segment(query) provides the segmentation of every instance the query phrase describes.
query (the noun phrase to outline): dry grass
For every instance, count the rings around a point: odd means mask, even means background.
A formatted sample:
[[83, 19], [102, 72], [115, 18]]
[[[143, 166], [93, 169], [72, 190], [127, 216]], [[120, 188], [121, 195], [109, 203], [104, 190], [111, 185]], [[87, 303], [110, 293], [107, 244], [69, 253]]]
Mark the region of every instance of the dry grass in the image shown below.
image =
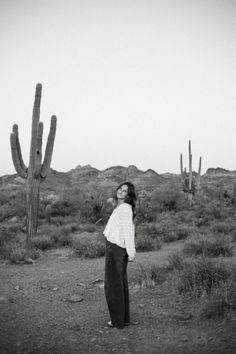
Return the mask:
[[216, 257], [219, 256], [232, 256], [233, 252], [233, 248], [231, 244], [230, 245], [230, 240], [226, 236], [217, 234], [218, 235], [209, 234], [211, 235], [205, 235], [199, 234], [194, 236], [190, 239], [186, 241], [183, 250], [184, 253], [189, 256], [197, 256], [199, 255]]
[[183, 268], [175, 272], [175, 286], [179, 294], [188, 294], [195, 297], [199, 297], [204, 293], [210, 294], [213, 289], [226, 283], [230, 278], [232, 273], [232, 269], [228, 266], [223, 263], [219, 263], [213, 262], [210, 258], [202, 257], [194, 261], [192, 260], [184, 261]]
[[71, 236], [71, 246], [75, 255], [80, 257], [91, 258], [95, 258], [100, 257], [105, 255], [105, 242], [103, 238], [99, 233], [92, 233], [85, 232]]

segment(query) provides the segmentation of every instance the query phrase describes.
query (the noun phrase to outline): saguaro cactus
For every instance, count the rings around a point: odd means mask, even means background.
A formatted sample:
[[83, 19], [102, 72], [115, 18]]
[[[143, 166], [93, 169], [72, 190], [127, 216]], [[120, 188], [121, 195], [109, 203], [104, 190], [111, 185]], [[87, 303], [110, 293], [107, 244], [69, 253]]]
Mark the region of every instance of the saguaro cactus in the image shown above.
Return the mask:
[[48, 223], [52, 222], [51, 221], [51, 213], [52, 207], [51, 209], [51, 204], [47, 204], [45, 208], [45, 218]]
[[28, 248], [31, 248], [32, 238], [36, 235], [37, 229], [40, 184], [46, 177], [50, 166], [52, 155], [56, 130], [57, 119], [55, 115], [51, 117], [51, 123], [43, 163], [42, 162], [42, 147], [43, 123], [39, 121], [40, 117], [40, 108], [42, 85], [37, 83], [36, 88], [32, 119], [31, 139], [29, 165], [27, 169], [25, 165], [22, 157], [17, 124], [13, 124], [13, 130], [10, 136], [11, 149], [13, 162], [17, 173], [22, 177], [26, 179], [27, 209], [27, 236], [26, 243]]
[[191, 144], [191, 140], [189, 140], [189, 172], [187, 173], [186, 169], [187, 168], [183, 169], [183, 158], [181, 153], [180, 156], [180, 167], [183, 189], [184, 192], [188, 193], [188, 201], [190, 208], [192, 204], [192, 198], [195, 193], [196, 190], [199, 190], [200, 186], [201, 168], [201, 164], [202, 158], [200, 157], [199, 161], [199, 165], [198, 172], [196, 176], [196, 179], [193, 174], [192, 167], [192, 159]]

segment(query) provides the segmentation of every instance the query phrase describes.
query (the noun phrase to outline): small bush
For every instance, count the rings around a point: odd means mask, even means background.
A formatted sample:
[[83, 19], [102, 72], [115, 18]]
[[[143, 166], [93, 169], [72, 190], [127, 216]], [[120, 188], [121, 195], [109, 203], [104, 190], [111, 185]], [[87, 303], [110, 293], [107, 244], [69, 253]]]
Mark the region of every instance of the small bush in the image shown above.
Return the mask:
[[160, 237], [163, 242], [172, 242], [178, 240], [177, 227], [177, 222], [173, 214], [167, 213], [163, 213], [158, 216], [157, 221], [155, 225], [157, 236]]
[[210, 221], [214, 220], [215, 219], [220, 219], [222, 216], [219, 206], [216, 201], [209, 201], [209, 202], [202, 204], [198, 205], [196, 208], [196, 216], [199, 220], [197, 221], [196, 219], [196, 222], [197, 226], [201, 226], [208, 225]]
[[18, 244], [9, 244], [7, 248], [6, 250], [5, 248], [6, 254], [6, 258], [10, 260], [13, 264], [14, 263], [24, 262], [27, 258], [36, 259], [38, 258], [40, 254], [39, 251], [33, 248], [32, 249], [29, 253], [28, 256], [25, 247], [21, 246]]
[[95, 224], [91, 223], [88, 223], [80, 225], [79, 230], [83, 231], [84, 232], [92, 233], [96, 232], [97, 228], [97, 226]]
[[58, 228], [52, 231], [51, 231], [50, 235], [54, 243], [58, 246], [66, 246], [71, 244], [71, 233], [70, 228], [69, 228], [65, 225], [63, 226]]
[[55, 225], [56, 226], [61, 226], [67, 224], [68, 221], [66, 217], [62, 216], [58, 216], [51, 218], [51, 224]]
[[185, 239], [189, 236], [192, 231], [192, 228], [187, 225], [178, 225], [177, 228], [177, 238], [178, 240]]
[[181, 254], [176, 252], [172, 252], [167, 258], [169, 263], [169, 269], [174, 270], [180, 270], [184, 269], [184, 262], [183, 258]]
[[228, 234], [233, 233], [231, 232], [235, 231], [235, 224], [231, 222], [229, 221], [231, 220], [226, 220], [224, 221], [219, 221], [213, 224], [210, 228], [213, 233], [219, 233], [227, 235]]
[[154, 250], [158, 250], [161, 248], [162, 244], [161, 240], [159, 239], [154, 239], [148, 234], [138, 234], [136, 237], [135, 244], [137, 252], [146, 252]]
[[105, 255], [105, 241], [101, 239], [100, 235], [98, 233], [90, 234], [92, 233], [83, 232], [85, 233], [74, 235], [72, 237], [71, 242], [71, 246], [74, 251], [74, 254], [80, 257], [91, 258], [95, 258], [100, 257]]
[[156, 229], [154, 224], [148, 223], [150, 224], [139, 225], [137, 226], [136, 231], [136, 241], [135, 239], [136, 250], [139, 252], [145, 252], [154, 250], [158, 250], [161, 248], [162, 244], [160, 237], [158, 237]]
[[152, 194], [151, 199], [151, 208], [157, 213], [161, 213], [165, 211], [172, 211], [170, 210], [179, 211], [187, 208], [187, 199], [185, 193], [183, 193], [181, 184], [180, 183], [176, 183], [170, 182], [172, 183], [168, 183], [160, 189], [156, 189]]
[[216, 256], [232, 256], [233, 252], [233, 248], [230, 244], [229, 240], [228, 240], [222, 235], [208, 235], [210, 236], [203, 235], [199, 235], [193, 236], [191, 239], [187, 240], [184, 246], [183, 251], [186, 255], [190, 256], [194, 255], [195, 256], [201, 255], [206, 256], [218, 257]]
[[140, 264], [139, 265], [139, 271], [136, 276], [135, 281], [135, 283], [143, 287], [154, 287], [158, 282], [158, 284], [163, 283], [166, 279], [166, 275], [168, 271], [168, 269], [159, 267], [155, 264], [151, 264], [148, 266], [144, 266]]
[[231, 275], [231, 270], [223, 264], [215, 264], [210, 260], [203, 257], [192, 263], [188, 262], [184, 262], [184, 268], [181, 270], [176, 272], [176, 287], [179, 293], [185, 294], [187, 293], [195, 296], [199, 296], [206, 292], [207, 294], [211, 292], [214, 287], [221, 286], [228, 281]]
[[[210, 294], [203, 294], [200, 305], [199, 311], [201, 316], [208, 318], [224, 317], [229, 315], [232, 312], [236, 310], [236, 289], [235, 274], [227, 281], [227, 282], [216, 288], [212, 290]], [[235, 269], [234, 272], [235, 273]]]
[[43, 235], [41, 236], [35, 236], [33, 240], [33, 246], [37, 249], [39, 249], [43, 251], [51, 248], [55, 245], [53, 241], [49, 236]]
[[135, 243], [137, 252], [143, 252], [152, 251], [154, 249], [153, 240], [150, 236], [151, 235], [146, 234], [140, 235], [142, 234], [138, 234], [136, 237]]

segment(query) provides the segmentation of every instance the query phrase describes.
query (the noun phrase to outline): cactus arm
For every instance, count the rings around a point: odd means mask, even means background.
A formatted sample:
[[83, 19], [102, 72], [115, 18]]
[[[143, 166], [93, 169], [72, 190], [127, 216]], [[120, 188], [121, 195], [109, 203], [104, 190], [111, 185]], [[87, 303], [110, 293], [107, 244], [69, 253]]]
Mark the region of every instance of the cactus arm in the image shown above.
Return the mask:
[[19, 140], [18, 126], [19, 125], [15, 124], [13, 126], [13, 133], [15, 133], [16, 137], [16, 146], [18, 154], [20, 165], [23, 170], [25, 173], [26, 176], [27, 174], [27, 168], [24, 163], [21, 151], [21, 148]]
[[50, 167], [52, 156], [53, 149], [55, 136], [56, 132], [57, 119], [56, 116], [52, 116], [51, 118], [51, 122], [50, 129], [48, 137], [47, 142], [44, 159], [43, 164], [41, 170], [41, 177], [44, 178], [45, 178]]
[[199, 161], [199, 165], [198, 174], [200, 177], [201, 173], [201, 167], [202, 159], [200, 156]]
[[16, 171], [19, 175], [19, 176], [23, 178], [27, 178], [27, 172], [22, 168], [19, 156], [19, 152], [17, 146], [17, 136], [13, 131], [10, 136], [10, 140], [12, 157], [13, 163]]
[[183, 167], [183, 161], [182, 152], [180, 155], [180, 168], [181, 176], [183, 177], [184, 176]]
[[196, 184], [198, 190], [200, 187], [201, 172], [201, 165], [202, 159], [200, 156], [199, 161], [199, 165], [197, 177], [197, 183]]
[[189, 159], [189, 185], [188, 187], [190, 192], [192, 189], [192, 154], [190, 154]]
[[38, 126], [40, 114], [40, 105], [41, 99], [42, 85], [37, 83], [36, 87], [34, 104], [33, 109], [32, 125], [31, 134], [30, 156], [29, 167], [29, 173], [32, 177], [35, 171], [35, 160], [37, 143], [38, 131]]
[[42, 152], [42, 145], [43, 127], [43, 123], [41, 122], [39, 122], [38, 127], [38, 131], [36, 147], [35, 165], [35, 170], [34, 174], [36, 178], [39, 176], [41, 170]]

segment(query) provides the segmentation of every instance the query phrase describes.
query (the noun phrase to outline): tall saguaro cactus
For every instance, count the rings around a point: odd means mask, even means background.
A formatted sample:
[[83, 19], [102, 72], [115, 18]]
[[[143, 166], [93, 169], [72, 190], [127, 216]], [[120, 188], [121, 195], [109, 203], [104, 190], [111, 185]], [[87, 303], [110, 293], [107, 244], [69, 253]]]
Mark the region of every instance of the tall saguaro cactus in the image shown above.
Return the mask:
[[180, 167], [183, 189], [184, 192], [188, 193], [188, 199], [189, 207], [191, 207], [192, 203], [192, 198], [195, 193], [196, 190], [199, 190], [200, 186], [201, 168], [201, 160], [202, 162], [201, 156], [199, 160], [199, 165], [198, 172], [196, 178], [193, 176], [192, 165], [192, 159], [191, 144], [191, 140], [189, 140], [189, 172], [187, 173], [186, 169], [187, 168], [183, 169], [183, 158], [181, 153], [180, 156]]
[[32, 238], [36, 235], [37, 229], [40, 183], [46, 178], [51, 162], [56, 130], [57, 119], [55, 115], [51, 117], [51, 123], [43, 163], [42, 162], [42, 147], [43, 123], [39, 121], [40, 117], [40, 107], [42, 87], [42, 84], [37, 84], [36, 87], [34, 104], [33, 109], [31, 135], [30, 156], [28, 169], [25, 165], [22, 157], [17, 124], [13, 124], [13, 129], [10, 138], [12, 157], [15, 169], [19, 176], [26, 179], [27, 209], [27, 238], [26, 243], [28, 248], [31, 248]]

